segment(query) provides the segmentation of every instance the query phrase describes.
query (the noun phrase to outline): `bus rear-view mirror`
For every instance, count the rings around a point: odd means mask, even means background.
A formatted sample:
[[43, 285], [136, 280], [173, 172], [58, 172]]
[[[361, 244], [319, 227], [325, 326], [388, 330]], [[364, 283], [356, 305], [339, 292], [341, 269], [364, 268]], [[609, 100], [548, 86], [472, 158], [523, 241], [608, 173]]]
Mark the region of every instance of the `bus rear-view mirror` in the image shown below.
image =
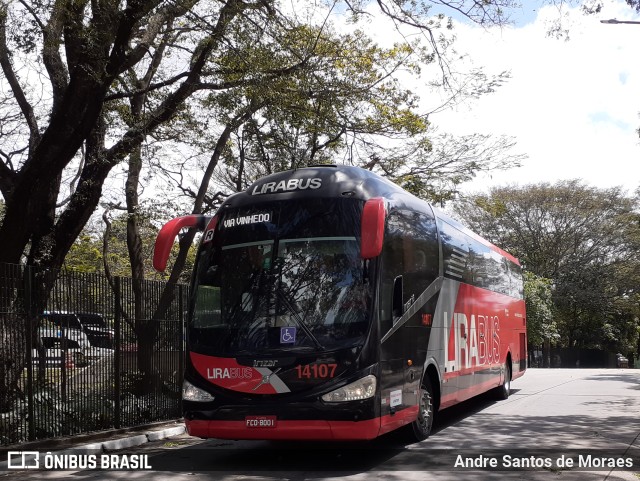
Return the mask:
[[188, 215], [175, 218], [165, 224], [161, 229], [157, 236], [154, 249], [153, 264], [154, 268], [158, 271], [163, 272], [166, 268], [167, 263], [175, 238], [183, 228], [197, 228], [203, 231], [205, 222], [207, 218], [201, 215]]
[[377, 257], [381, 253], [383, 244], [385, 216], [385, 206], [383, 198], [374, 198], [366, 201], [363, 209], [361, 223], [361, 258], [366, 259], [371, 259]]

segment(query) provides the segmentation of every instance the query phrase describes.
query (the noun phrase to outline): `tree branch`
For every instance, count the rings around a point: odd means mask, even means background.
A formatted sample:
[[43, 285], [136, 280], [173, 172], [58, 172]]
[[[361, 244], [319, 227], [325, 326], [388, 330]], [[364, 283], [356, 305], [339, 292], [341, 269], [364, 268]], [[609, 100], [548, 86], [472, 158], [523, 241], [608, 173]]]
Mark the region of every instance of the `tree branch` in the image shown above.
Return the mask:
[[170, 3], [151, 16], [147, 24], [147, 28], [139, 43], [128, 53], [127, 57], [122, 66], [122, 72], [137, 64], [150, 49], [155, 39], [161, 30], [163, 25], [172, 23], [174, 19], [184, 15], [186, 12], [196, 4], [198, 0], [189, 0], [187, 1]]
[[190, 70], [183, 83], [172, 93], [141, 123], [128, 130], [120, 141], [111, 147], [107, 153], [108, 162], [114, 165], [121, 160], [138, 145], [143, 141], [146, 134], [153, 131], [159, 126], [174, 116], [180, 105], [195, 91], [203, 88], [199, 78], [210, 54], [219, 43], [230, 22], [240, 13], [246, 4], [241, 0], [229, 0], [221, 9], [217, 23], [211, 34], [201, 41], [195, 50], [190, 63]]
[[29, 143], [30, 151], [39, 140], [40, 136], [37, 120], [33, 110], [26, 97], [18, 79], [13, 69], [10, 59], [10, 55], [7, 44], [6, 31], [6, 24], [8, 12], [8, 8], [6, 3], [0, 4], [0, 65], [18, 105], [27, 124], [30, 132], [30, 139]]
[[63, 24], [66, 0], [56, 0], [51, 16], [47, 25], [42, 27], [43, 39], [43, 62], [48, 73], [52, 87], [53, 101], [53, 105], [52, 110], [57, 110], [67, 87], [69, 75], [66, 66], [62, 60], [59, 49], [62, 41]]

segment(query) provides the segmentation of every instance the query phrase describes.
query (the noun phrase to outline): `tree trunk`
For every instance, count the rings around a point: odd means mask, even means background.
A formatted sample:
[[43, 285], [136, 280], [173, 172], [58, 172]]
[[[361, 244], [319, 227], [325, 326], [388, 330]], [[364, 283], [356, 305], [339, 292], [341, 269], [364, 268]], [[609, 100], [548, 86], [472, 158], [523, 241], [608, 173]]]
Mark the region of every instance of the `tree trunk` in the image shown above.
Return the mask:
[[548, 368], [552, 367], [551, 366], [551, 345], [549, 337], [544, 339], [543, 356], [543, 367]]
[[[208, 190], [212, 176], [227, 143], [233, 131], [249, 119], [261, 106], [252, 102], [242, 114], [238, 116], [226, 125], [222, 133], [216, 142], [216, 145], [206, 169], [195, 199], [193, 208], [191, 214], [202, 214], [205, 196]], [[163, 291], [154, 315], [154, 319], [164, 319], [174, 297], [175, 288], [186, 261], [188, 252], [192, 245], [196, 232], [194, 229], [190, 229], [180, 240], [179, 245], [179, 252], [166, 285]]]
[[8, 412], [13, 408], [16, 396], [19, 391], [18, 386], [18, 381], [22, 374], [25, 364], [25, 355], [27, 347], [25, 332], [24, 312], [21, 313], [14, 310], [13, 312], [3, 313], [0, 319], [0, 359], [3, 363], [0, 367], [0, 413]]
[[140, 233], [139, 210], [139, 198], [137, 190], [139, 183], [139, 178], [142, 167], [142, 155], [141, 148], [137, 147], [129, 157], [129, 167], [126, 185], [127, 221], [127, 242], [132, 278], [132, 286], [134, 297], [134, 306], [133, 319], [137, 340], [138, 349], [137, 354], [139, 371], [143, 374], [141, 389], [141, 394], [151, 393], [156, 391], [159, 387], [160, 381], [159, 375], [153, 366], [152, 357], [157, 336], [157, 321], [152, 315], [150, 319], [148, 313], [144, 307], [146, 302], [144, 288], [144, 266], [143, 245]]
[[49, 292], [55, 282], [56, 276], [55, 272], [38, 270], [29, 267], [0, 264], [0, 298], [3, 302], [0, 317], [0, 412], [5, 412], [12, 409], [17, 395], [21, 390], [19, 385], [26, 363], [28, 350], [37, 343], [27, 341], [36, 339], [39, 325], [38, 316], [44, 309], [46, 298], [43, 294]]

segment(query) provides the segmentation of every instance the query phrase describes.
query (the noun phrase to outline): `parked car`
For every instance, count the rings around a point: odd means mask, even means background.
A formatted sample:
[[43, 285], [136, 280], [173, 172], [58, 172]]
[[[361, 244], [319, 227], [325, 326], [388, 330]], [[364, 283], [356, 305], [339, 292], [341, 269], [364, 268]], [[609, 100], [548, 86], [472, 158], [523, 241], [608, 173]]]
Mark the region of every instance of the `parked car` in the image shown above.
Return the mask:
[[88, 336], [81, 330], [70, 328], [57, 326], [53, 324], [49, 323], [40, 327], [38, 331], [38, 335], [41, 339], [46, 338], [51, 338], [66, 339], [74, 342], [80, 348], [84, 350], [89, 349], [91, 346]]
[[91, 362], [112, 357], [114, 353], [114, 350], [109, 348], [103, 348], [93, 346], [85, 350], [85, 354], [87, 358], [87, 360]]
[[619, 353], [615, 356], [617, 357], [617, 361], [616, 363], [618, 368], [628, 368], [629, 366], [629, 362], [627, 358], [620, 353]]
[[65, 312], [45, 312], [42, 316], [43, 321], [47, 321], [60, 328], [64, 328], [70, 330], [76, 330], [85, 333], [91, 346], [105, 348], [113, 348], [113, 331], [107, 328], [103, 318], [99, 314]]
[[95, 334], [96, 342], [91, 344], [95, 347], [110, 349], [114, 349], [114, 344], [115, 334], [114, 330], [109, 328], [105, 320], [102, 315], [96, 313], [76, 312], [76, 315], [85, 329], [90, 331]]
[[87, 365], [88, 361], [84, 349], [80, 346], [76, 340], [60, 337], [53, 337], [45, 336], [40, 338], [42, 347], [32, 349], [32, 358], [34, 365], [38, 365], [41, 361], [41, 354], [44, 354], [44, 362], [46, 367], [64, 367], [68, 368], [83, 367]]

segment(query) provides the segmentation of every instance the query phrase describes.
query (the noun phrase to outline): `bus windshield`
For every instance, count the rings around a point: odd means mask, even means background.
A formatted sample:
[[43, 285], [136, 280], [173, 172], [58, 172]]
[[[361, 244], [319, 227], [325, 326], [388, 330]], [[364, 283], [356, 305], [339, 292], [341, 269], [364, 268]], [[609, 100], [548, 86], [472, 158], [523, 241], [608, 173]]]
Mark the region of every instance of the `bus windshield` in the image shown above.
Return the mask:
[[311, 199], [304, 202], [287, 202], [263, 203], [248, 208], [230, 209], [221, 215], [212, 241], [205, 243], [199, 255], [196, 278], [194, 302], [189, 332], [191, 348], [204, 353], [226, 356], [291, 352], [319, 352], [354, 347], [362, 344], [369, 325], [371, 293], [365, 262], [359, 256], [360, 219], [363, 202], [350, 199]]

